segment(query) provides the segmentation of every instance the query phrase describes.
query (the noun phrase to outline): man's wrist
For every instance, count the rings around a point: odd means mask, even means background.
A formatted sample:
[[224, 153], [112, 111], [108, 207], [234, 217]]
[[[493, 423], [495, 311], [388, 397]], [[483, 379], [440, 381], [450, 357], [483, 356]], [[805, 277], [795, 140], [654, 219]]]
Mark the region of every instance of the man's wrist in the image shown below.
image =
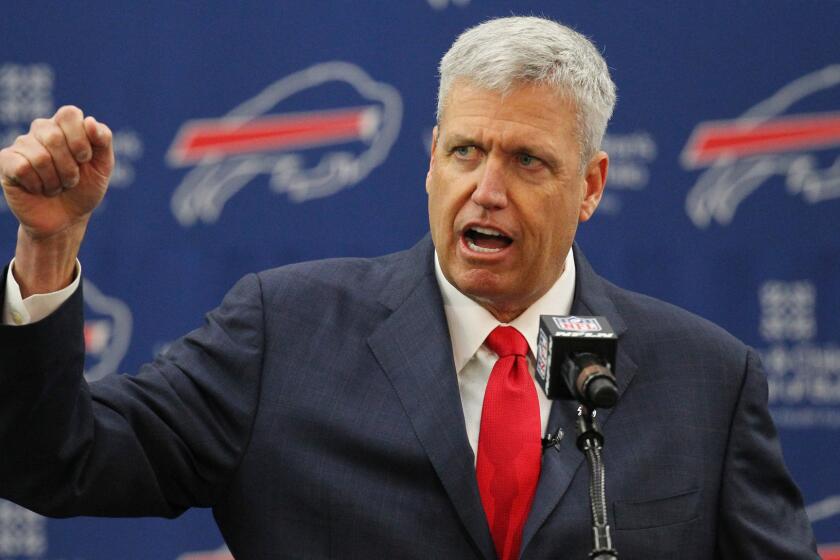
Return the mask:
[[5, 294], [2, 312], [2, 324], [20, 326], [36, 322], [48, 316], [56, 310], [77, 290], [81, 280], [81, 266], [77, 259], [74, 264], [74, 278], [68, 286], [55, 292], [31, 295], [23, 299], [20, 287], [11, 272], [14, 265], [14, 259], [9, 267], [5, 285]]
[[20, 289], [23, 300], [33, 295], [53, 293], [69, 286], [75, 277], [78, 252], [86, 229], [87, 219], [73, 225], [61, 232], [46, 238], [35, 237], [29, 234], [24, 226], [20, 226], [18, 236], [15, 259], [9, 269]]

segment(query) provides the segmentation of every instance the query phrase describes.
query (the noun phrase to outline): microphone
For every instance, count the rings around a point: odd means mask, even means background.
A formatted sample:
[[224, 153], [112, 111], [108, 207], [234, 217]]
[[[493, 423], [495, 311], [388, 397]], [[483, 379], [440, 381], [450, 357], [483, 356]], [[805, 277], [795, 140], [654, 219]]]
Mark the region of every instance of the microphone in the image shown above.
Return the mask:
[[542, 449], [543, 453], [548, 449], [553, 448], [559, 451], [560, 449], [560, 443], [564, 436], [563, 428], [559, 427], [552, 432], [549, 432], [546, 436], [541, 439]]
[[617, 336], [605, 317], [592, 317], [541, 315], [537, 345], [536, 379], [549, 399], [568, 399], [578, 401], [577, 446], [584, 453], [590, 470], [589, 493], [592, 519], [593, 549], [588, 558], [599, 560], [616, 560], [618, 555], [612, 544], [608, 520], [605, 479], [602, 453], [604, 439], [595, 422], [595, 409], [613, 407], [619, 397], [613, 370], [617, 346]]
[[618, 338], [605, 317], [541, 315], [537, 348], [536, 378], [548, 398], [576, 400], [590, 409], [601, 408], [611, 408], [617, 402], [618, 392], [614, 371], [615, 358]]

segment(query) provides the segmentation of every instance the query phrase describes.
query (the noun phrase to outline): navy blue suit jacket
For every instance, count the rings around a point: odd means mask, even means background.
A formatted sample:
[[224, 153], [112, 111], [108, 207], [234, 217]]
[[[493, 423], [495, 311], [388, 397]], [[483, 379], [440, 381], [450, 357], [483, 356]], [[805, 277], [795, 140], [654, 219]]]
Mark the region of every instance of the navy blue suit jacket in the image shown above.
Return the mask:
[[[299, 264], [247, 276], [236, 285], [201, 328], [186, 336], [136, 376], [112, 376], [89, 386], [83, 382], [82, 298], [79, 292], [47, 319], [25, 327], [0, 327], [0, 495], [47, 515], [176, 516], [191, 506], [210, 506], [233, 555], [241, 559], [292, 558], [495, 558], [479, 497], [440, 293], [434, 276], [432, 243], [427, 237], [411, 250], [375, 259], [349, 259]], [[755, 353], [719, 328], [673, 306], [618, 288], [597, 276], [576, 247], [577, 280], [573, 314], [606, 316], [621, 336], [616, 369], [621, 395], [616, 408], [598, 414], [606, 439], [607, 495], [615, 542], [622, 558], [636, 560], [738, 558], [783, 559], [818, 558], [799, 493], [785, 469], [777, 436], [768, 412], [766, 383]], [[584, 558], [591, 548], [587, 469], [574, 443], [574, 403], [555, 402], [548, 426], [566, 433], [558, 448], [545, 451], [537, 494], [524, 533], [522, 558]]]

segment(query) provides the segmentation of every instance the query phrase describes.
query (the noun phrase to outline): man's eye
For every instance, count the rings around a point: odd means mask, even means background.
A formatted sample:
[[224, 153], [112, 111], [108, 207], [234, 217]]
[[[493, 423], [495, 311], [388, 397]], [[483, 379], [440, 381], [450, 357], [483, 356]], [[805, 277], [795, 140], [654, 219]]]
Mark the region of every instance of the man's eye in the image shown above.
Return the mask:
[[535, 166], [539, 163], [539, 159], [529, 154], [524, 153], [518, 155], [518, 162], [522, 165], [526, 167], [530, 167]]
[[475, 146], [459, 146], [453, 149], [453, 153], [457, 156], [461, 158], [469, 158], [473, 156], [475, 152]]

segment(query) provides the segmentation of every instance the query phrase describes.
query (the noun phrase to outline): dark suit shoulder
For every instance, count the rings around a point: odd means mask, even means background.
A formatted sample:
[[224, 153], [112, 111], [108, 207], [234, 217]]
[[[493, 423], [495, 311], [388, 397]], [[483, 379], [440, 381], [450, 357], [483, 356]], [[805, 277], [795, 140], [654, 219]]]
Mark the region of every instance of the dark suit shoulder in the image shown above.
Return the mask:
[[607, 292], [627, 324], [626, 340], [629, 346], [641, 348], [645, 352], [655, 352], [675, 355], [683, 358], [723, 364], [742, 372], [744, 367], [748, 348], [744, 343], [723, 328], [700, 316], [674, 305], [646, 295], [621, 288], [607, 282]]
[[427, 237], [410, 250], [372, 258], [338, 258], [300, 263], [268, 270], [258, 274], [261, 286], [267, 321], [281, 337], [281, 332], [300, 332], [304, 325], [319, 325], [332, 336], [347, 337], [350, 332], [363, 337], [368, 335], [394, 310], [394, 302], [404, 301], [406, 295], [417, 288], [428, 275], [433, 273], [433, 249]]
[[676, 336], [717, 340], [725, 344], [730, 344], [740, 347], [744, 346], [740, 340], [720, 326], [694, 313], [670, 303], [651, 296], [619, 287], [607, 281], [607, 291], [624, 317], [631, 323], [644, 323], [644, 327], [661, 336], [672, 337]]
[[264, 271], [258, 274], [267, 299], [291, 297], [317, 300], [334, 295], [361, 301], [367, 300], [373, 303], [392, 280], [396, 272], [406, 267], [409, 250], [372, 258], [333, 258], [292, 264]]

